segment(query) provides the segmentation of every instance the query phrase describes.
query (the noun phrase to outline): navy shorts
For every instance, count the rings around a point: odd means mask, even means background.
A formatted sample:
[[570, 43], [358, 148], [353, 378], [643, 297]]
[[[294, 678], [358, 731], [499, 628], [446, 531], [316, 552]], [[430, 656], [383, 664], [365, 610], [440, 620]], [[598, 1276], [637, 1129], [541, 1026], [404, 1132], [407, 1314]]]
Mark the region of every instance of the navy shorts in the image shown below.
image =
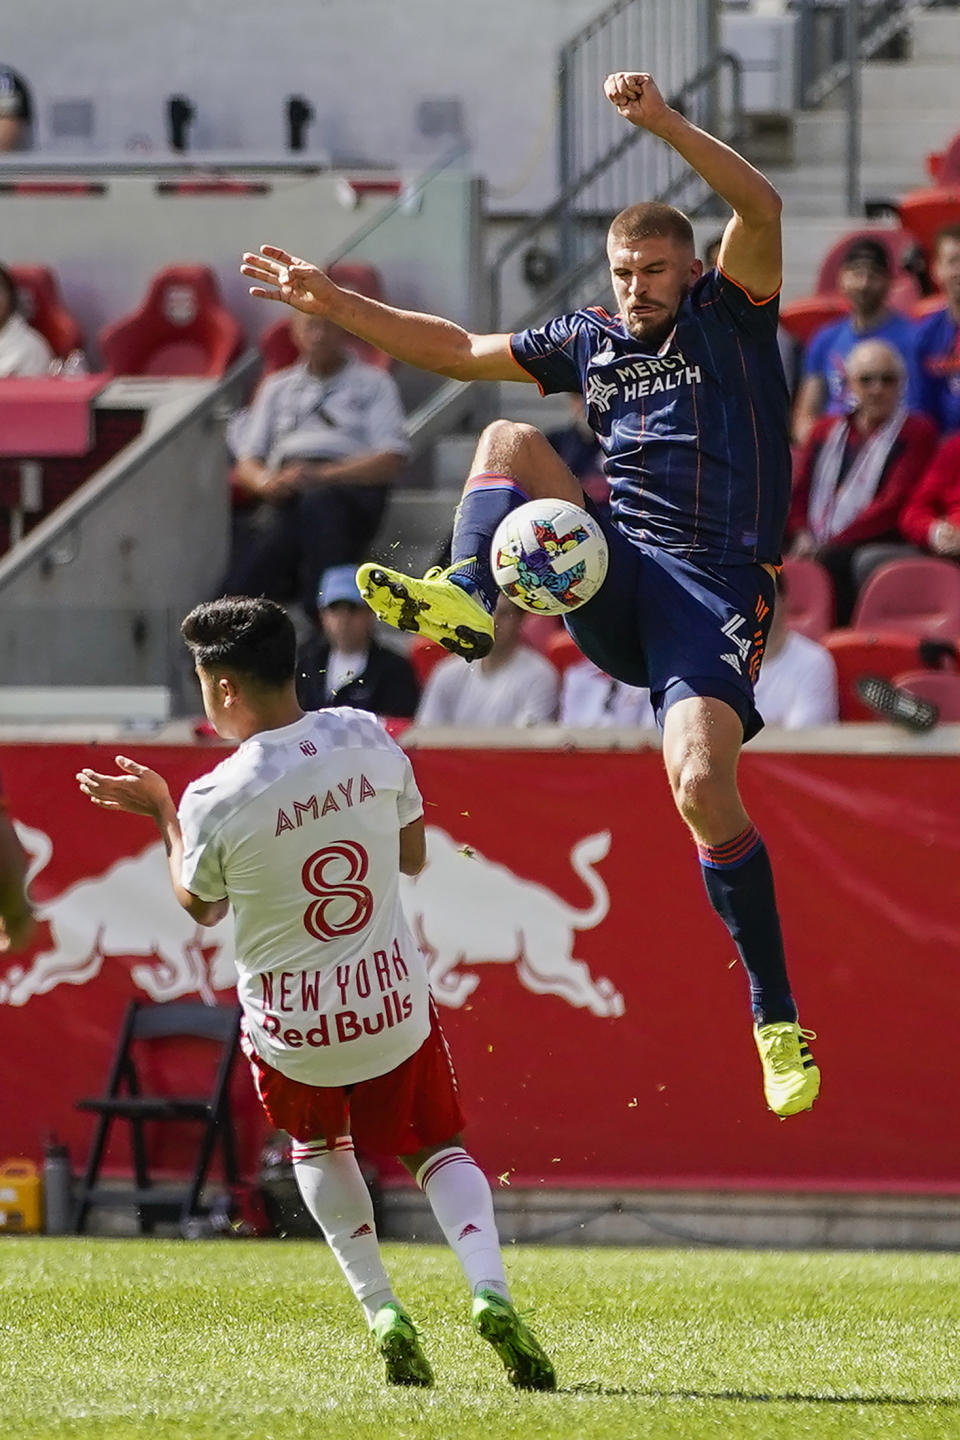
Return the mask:
[[763, 727], [752, 696], [772, 616], [776, 586], [772, 574], [760, 564], [733, 566], [701, 565], [652, 545], [632, 542], [587, 502], [609, 540], [609, 569], [603, 585], [596, 596], [564, 619], [567, 627], [582, 652], [608, 675], [630, 685], [649, 687], [659, 726], [671, 704], [694, 695], [717, 698], [731, 706], [740, 718], [747, 741]]

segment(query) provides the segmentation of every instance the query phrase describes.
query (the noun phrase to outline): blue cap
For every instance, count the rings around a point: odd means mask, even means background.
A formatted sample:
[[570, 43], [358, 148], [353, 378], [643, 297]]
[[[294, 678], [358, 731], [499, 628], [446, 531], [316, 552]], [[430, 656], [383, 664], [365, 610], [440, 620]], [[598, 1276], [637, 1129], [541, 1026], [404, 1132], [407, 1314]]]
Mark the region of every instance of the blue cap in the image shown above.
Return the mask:
[[325, 607], [340, 602], [347, 602], [360, 606], [365, 605], [355, 579], [355, 566], [347, 564], [328, 568], [321, 576], [317, 596], [318, 606]]

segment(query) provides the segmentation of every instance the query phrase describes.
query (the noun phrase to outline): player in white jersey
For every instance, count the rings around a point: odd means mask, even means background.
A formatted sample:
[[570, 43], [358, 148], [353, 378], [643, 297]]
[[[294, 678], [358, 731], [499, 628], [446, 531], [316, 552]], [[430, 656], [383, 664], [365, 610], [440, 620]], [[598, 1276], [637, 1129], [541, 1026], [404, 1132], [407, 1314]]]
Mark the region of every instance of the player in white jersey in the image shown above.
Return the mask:
[[213, 925], [233, 906], [244, 1046], [262, 1105], [274, 1125], [292, 1135], [294, 1172], [302, 1195], [363, 1308], [393, 1384], [430, 1385], [434, 1379], [412, 1323], [394, 1293], [379, 1252], [372, 1202], [354, 1154], [353, 1136], [368, 1149], [397, 1155], [418, 1181], [471, 1286], [473, 1327], [495, 1348], [517, 1388], [554, 1389], [553, 1366], [510, 1302], [488, 1181], [459, 1141], [463, 1118], [453, 1066], [429, 990], [425, 962], [399, 906], [399, 874], [417, 874], [425, 860], [423, 805], [408, 758], [370, 714], [347, 707], [303, 713], [295, 697], [295, 631], [283, 608], [265, 599], [227, 598], [196, 607], [180, 627], [194, 658], [207, 716], [222, 737], [241, 742], [230, 756], [185, 790], [178, 813], [162, 776], [120, 755], [118, 776], [80, 771], [79, 787], [97, 806], [152, 816], [165, 840], [175, 898], [199, 924]]

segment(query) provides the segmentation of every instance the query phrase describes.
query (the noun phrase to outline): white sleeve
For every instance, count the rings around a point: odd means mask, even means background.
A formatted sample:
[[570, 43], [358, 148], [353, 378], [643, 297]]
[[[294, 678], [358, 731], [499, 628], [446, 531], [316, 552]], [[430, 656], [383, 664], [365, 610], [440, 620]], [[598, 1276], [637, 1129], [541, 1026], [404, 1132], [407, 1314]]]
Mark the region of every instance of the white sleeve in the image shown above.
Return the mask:
[[534, 725], [552, 721], [556, 717], [559, 691], [559, 677], [553, 666], [547, 660], [543, 668], [537, 667], [529, 676], [525, 685], [525, 697], [517, 722], [526, 725]]
[[797, 675], [794, 693], [790, 700], [784, 724], [788, 728], [804, 728], [837, 723], [839, 716], [838, 685], [835, 662], [829, 652], [824, 649], [805, 656], [805, 663]]
[[376, 453], [391, 452], [406, 456], [409, 452], [409, 445], [407, 424], [397, 385], [392, 377], [382, 372], [376, 372], [376, 386], [372, 402], [367, 405], [366, 420], [369, 450]]
[[440, 725], [457, 723], [454, 708], [457, 684], [460, 677], [460, 668], [465, 663], [454, 657], [437, 663], [428, 677], [422, 693], [416, 716], [416, 724], [421, 725]]
[[423, 800], [415, 779], [412, 765], [408, 755], [404, 755], [404, 770], [402, 787], [398, 797], [398, 812], [401, 828], [411, 823], [422, 816], [424, 812]]
[[184, 850], [180, 881], [182, 886], [200, 899], [210, 902], [226, 898], [227, 893], [217, 832], [208, 822], [210, 789], [202, 780], [190, 783], [184, 792], [178, 812]]

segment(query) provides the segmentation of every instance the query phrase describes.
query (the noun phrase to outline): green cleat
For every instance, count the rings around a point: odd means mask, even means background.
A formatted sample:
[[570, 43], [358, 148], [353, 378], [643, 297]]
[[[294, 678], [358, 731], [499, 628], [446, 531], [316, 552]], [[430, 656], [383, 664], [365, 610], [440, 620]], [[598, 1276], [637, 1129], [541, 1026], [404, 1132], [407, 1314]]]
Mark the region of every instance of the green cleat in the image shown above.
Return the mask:
[[472, 1322], [477, 1333], [491, 1344], [503, 1363], [510, 1383], [519, 1389], [547, 1391], [556, 1389], [555, 1371], [551, 1362], [512, 1304], [493, 1290], [483, 1289], [473, 1299]]
[[428, 1387], [435, 1383], [432, 1370], [420, 1346], [416, 1330], [410, 1319], [398, 1304], [390, 1302], [378, 1309], [370, 1328], [386, 1366], [386, 1378], [389, 1384]]
[[811, 1108], [819, 1092], [820, 1074], [806, 1041], [817, 1038], [813, 1032], [802, 1030], [796, 1022], [775, 1022], [754, 1028], [755, 1041], [761, 1058], [764, 1080], [764, 1092], [770, 1109], [779, 1116], [786, 1117]]
[[493, 644], [493, 619], [479, 600], [449, 578], [456, 565], [445, 570], [435, 567], [427, 571], [422, 579], [410, 577], [376, 564], [365, 564], [358, 569], [356, 579], [363, 598], [380, 619], [397, 629], [421, 634], [469, 661], [479, 659], [488, 654]]

